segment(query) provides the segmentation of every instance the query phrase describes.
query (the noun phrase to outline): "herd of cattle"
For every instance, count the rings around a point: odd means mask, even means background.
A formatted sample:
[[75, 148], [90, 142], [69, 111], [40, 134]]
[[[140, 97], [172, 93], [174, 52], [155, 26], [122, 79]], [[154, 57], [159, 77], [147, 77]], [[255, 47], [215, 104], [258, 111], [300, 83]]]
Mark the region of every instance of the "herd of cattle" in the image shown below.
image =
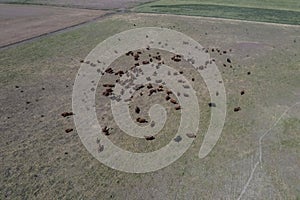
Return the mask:
[[[158, 70], [160, 65], [164, 64], [162, 57], [158, 51], [153, 55], [149, 53], [147, 59], [141, 59], [142, 55], [145, 51], [140, 50], [135, 52], [131, 50], [124, 55], [132, 57], [135, 63], [130, 69], [126, 71], [120, 70], [115, 71], [111, 66], [101, 73], [103, 75], [107, 74], [119, 77], [114, 81], [124, 86], [127, 84], [133, 84], [133, 80], [123, 81], [122, 83], [121, 79], [125, 74], [130, 78], [128, 74], [129, 71], [136, 72], [136, 76], [138, 76], [138, 73], [142, 73], [140, 67], [144, 65], [155, 63]], [[157, 93], [165, 94], [165, 101], [170, 102], [171, 105], [174, 105], [174, 110], [180, 110], [181, 108], [174, 95], [172, 91], [165, 87], [162, 81], [158, 81], [153, 84], [150, 83], [146, 84], [139, 84], [134, 87], [134, 92], [142, 96], [146, 93], [149, 97]], [[114, 93], [115, 83], [106, 83], [102, 84], [103, 88], [102, 95], [109, 98], [113, 99]], [[205, 48], [203, 49], [207, 54], [210, 50], [213, 53], [217, 53], [221, 55], [227, 54], [227, 52], [232, 52], [232, 49], [226, 50], [222, 50], [219, 48]], [[170, 59], [174, 62], [180, 62], [185, 59], [180, 55], [173, 55]], [[228, 67], [233, 68], [231, 59], [226, 57], [226, 61], [223, 63], [223, 67]], [[150, 123], [146, 119], [141, 117], [137, 117], [136, 120], [137, 123], [143, 124]], [[102, 130], [103, 134], [107, 136], [110, 135], [111, 128], [104, 126]], [[209, 63], [215, 62], [215, 59], [211, 59], [205, 63], [205, 65], [199, 67], [200, 71], [206, 68]], [[136, 105], [134, 111], [138, 116], [141, 112], [141, 108]], [[88, 61], [81, 60], [80, 62], [88, 64], [93, 67], [97, 65]], [[61, 114], [63, 115], [61, 116], [66, 117], [74, 114], [71, 112], [66, 112]], [[186, 136], [190, 138], [194, 138], [197, 136], [193, 133], [187, 133]], [[145, 136], [145, 140], [153, 140], [156, 138], [153, 136]], [[218, 107], [213, 101], [207, 104], [210, 107]], [[234, 112], [238, 112], [241, 111], [241, 107], [239, 106], [233, 109]], [[104, 147], [98, 141], [99, 145], [99, 152], [103, 151]], [[173, 140], [177, 142], [181, 141], [181, 138], [176, 138]], [[239, 95], [244, 95], [246, 90], [242, 90]], [[133, 95], [128, 99], [124, 101], [132, 101]], [[67, 129], [66, 132], [70, 132], [74, 129]], [[145, 50], [151, 50], [148, 46]], [[216, 93], [217, 97], [219, 95], [218, 90]], [[179, 71], [180, 74], [183, 74], [183, 71]], [[182, 94], [186, 97], [189, 96], [186, 94]], [[154, 125], [151, 121], [151, 126], [155, 126]], [[250, 75], [251, 71], [246, 74]], [[195, 79], [193, 78], [190, 80], [195, 81]], [[124, 94], [123, 90], [120, 94]], [[132, 79], [136, 78], [131, 76]], [[187, 84], [185, 87], [189, 87]], [[177, 95], [181, 95], [178, 92]], [[99, 63], [101, 61], [96, 61]], [[155, 74], [152, 75], [155, 76]]]

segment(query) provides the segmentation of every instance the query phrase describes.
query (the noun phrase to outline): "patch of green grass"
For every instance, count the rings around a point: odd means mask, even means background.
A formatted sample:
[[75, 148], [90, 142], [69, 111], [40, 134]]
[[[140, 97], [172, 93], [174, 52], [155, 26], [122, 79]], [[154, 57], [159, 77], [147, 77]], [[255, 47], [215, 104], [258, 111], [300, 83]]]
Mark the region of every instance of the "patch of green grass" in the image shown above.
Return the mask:
[[283, 5], [278, 2], [274, 0], [273, 5], [272, 3], [268, 4], [258, 4], [255, 6], [248, 4], [242, 2], [234, 4], [234, 0], [226, 3], [226, 1], [218, 4], [219, 1], [213, 1], [207, 4], [205, 4], [206, 1], [197, 2], [193, 1], [160, 1], [143, 5], [136, 8], [135, 11], [140, 12], [161, 13], [165, 13], [183, 15], [188, 15], [210, 17], [233, 19], [245, 20], [263, 22], [277, 23], [299, 25], [300, 23], [300, 14], [299, 3], [295, 3], [295, 8], [289, 7], [293, 5], [293, 2], [287, 3]]
[[296, 0], [250, 0], [252, 1], [246, 0], [160, 0], [148, 3], [147, 3], [138, 7], [138, 9], [146, 9], [154, 5], [163, 5], [167, 6], [172, 5], [193, 4], [206, 5], [216, 5], [231, 6], [242, 7], [261, 8], [270, 9], [283, 10], [287, 10], [300, 11], [300, 1]]

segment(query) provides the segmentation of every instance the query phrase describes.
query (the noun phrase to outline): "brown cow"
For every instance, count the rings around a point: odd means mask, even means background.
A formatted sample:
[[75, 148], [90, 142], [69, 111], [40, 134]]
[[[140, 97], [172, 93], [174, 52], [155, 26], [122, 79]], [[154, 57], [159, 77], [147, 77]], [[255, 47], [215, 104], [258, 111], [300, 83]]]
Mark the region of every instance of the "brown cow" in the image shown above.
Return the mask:
[[236, 107], [235, 109], [234, 107], [234, 112], [237, 112], [241, 110], [241, 107]]
[[148, 121], [146, 119], [138, 117], [136, 120], [137, 122], [142, 123], [148, 123]]
[[175, 110], [180, 110], [181, 109], [181, 105], [180, 107], [179, 105], [175, 107]]
[[144, 136], [146, 140], [154, 140], [156, 138], [153, 136]]
[[176, 104], [177, 104], [177, 101], [176, 100], [171, 98], [170, 101], [171, 103]]
[[72, 112], [65, 112], [60, 115], [64, 117], [70, 116], [75, 114]]

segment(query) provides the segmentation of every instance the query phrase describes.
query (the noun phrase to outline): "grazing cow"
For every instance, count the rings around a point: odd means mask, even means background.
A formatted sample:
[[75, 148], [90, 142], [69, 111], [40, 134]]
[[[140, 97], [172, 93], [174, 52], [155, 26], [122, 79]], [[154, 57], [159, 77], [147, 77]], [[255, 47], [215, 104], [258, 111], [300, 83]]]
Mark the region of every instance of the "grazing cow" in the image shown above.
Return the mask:
[[102, 127], [102, 132], [105, 133], [103, 134], [107, 136], [110, 135], [109, 130], [109, 129], [106, 125], [103, 129]]
[[159, 87], [158, 89], [157, 87], [157, 92], [161, 92], [165, 90], [164, 89]]
[[137, 60], [135, 61], [139, 60], [139, 54], [134, 54], [134, 60]]
[[104, 145], [100, 144], [99, 143], [98, 150], [99, 153], [103, 151], [104, 149]]
[[152, 128], [155, 126], [155, 121], [152, 121], [150, 125]]
[[104, 71], [107, 73], [112, 74], [114, 72], [112, 68], [109, 68]]
[[157, 90], [156, 89], [152, 89], [149, 91], [149, 95], [147, 96], [151, 96], [152, 94], [157, 92]]
[[60, 115], [64, 117], [70, 116], [75, 114], [72, 112], [65, 112]]
[[68, 133], [73, 131], [73, 129], [69, 128], [71, 129], [66, 129], [65, 132]]
[[118, 76], [123, 77], [121, 76], [125, 74], [124, 71], [120, 70], [114, 74], [116, 75], [120, 75]]
[[182, 137], [180, 136], [176, 136], [178, 137], [174, 138], [174, 141], [178, 143], [182, 140]]
[[145, 65], [151, 63], [148, 61], [143, 61], [142, 64]]
[[177, 101], [176, 100], [171, 98], [170, 101], [171, 103], [176, 104], [177, 104]]
[[130, 51], [126, 53], [126, 56], [130, 56], [129, 55], [133, 56], [133, 51]]
[[235, 109], [234, 107], [234, 112], [237, 112], [241, 110], [241, 107], [236, 107]]
[[166, 90], [167, 95], [173, 94], [174, 93], [170, 90]]
[[207, 104], [210, 106], [208, 107], [216, 107], [216, 104], [211, 102]]
[[166, 96], [165, 98], [167, 101], [171, 99], [171, 97], [170, 96]]
[[110, 88], [109, 88], [105, 90], [102, 94], [105, 96], [113, 95], [112, 94], [113, 90]]
[[227, 62], [230, 63], [231, 63], [231, 62], [230, 58], [227, 58]]
[[115, 84], [103, 84], [103, 87], [115, 87]]
[[161, 61], [161, 56], [159, 54], [158, 56], [154, 56], [155, 59], [159, 61]]
[[179, 105], [175, 107], [175, 110], [180, 110], [181, 109], [181, 105], [180, 107]]
[[175, 56], [171, 57], [171, 61], [172, 60], [176, 62], [180, 62], [181, 60], [181, 56], [179, 55], [173, 55]]
[[148, 123], [148, 121], [146, 119], [138, 117], [136, 120], [137, 122], [142, 123]]
[[246, 94], [245, 93], [245, 91], [243, 90], [239, 93], [242, 95]]
[[133, 88], [137, 91], [145, 87], [144, 85], [140, 84], [141, 85], [137, 85]]
[[144, 136], [146, 140], [150, 140], [148, 141], [153, 140], [156, 138], [153, 136]]
[[152, 84], [150, 82], [147, 86], [148, 90], [149, 89], [153, 88]]
[[138, 115], [140, 112], [140, 108], [138, 106], [135, 108], [135, 111]]
[[192, 133], [187, 133], [186, 136], [190, 138], [196, 138], [196, 135]]

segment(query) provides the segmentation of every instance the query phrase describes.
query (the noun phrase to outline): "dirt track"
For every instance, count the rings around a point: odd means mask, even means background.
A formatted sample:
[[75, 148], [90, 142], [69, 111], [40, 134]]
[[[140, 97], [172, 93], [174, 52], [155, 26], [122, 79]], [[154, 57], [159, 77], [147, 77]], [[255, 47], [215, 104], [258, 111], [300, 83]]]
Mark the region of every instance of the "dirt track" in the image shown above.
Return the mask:
[[0, 7], [0, 47], [1, 47], [24, 40], [35, 37], [67, 27], [73, 26], [93, 19], [102, 16], [107, 13], [106, 11], [94, 10], [77, 9], [69, 8], [61, 8], [44, 6], [20, 5], [8, 5], [2, 4]]

